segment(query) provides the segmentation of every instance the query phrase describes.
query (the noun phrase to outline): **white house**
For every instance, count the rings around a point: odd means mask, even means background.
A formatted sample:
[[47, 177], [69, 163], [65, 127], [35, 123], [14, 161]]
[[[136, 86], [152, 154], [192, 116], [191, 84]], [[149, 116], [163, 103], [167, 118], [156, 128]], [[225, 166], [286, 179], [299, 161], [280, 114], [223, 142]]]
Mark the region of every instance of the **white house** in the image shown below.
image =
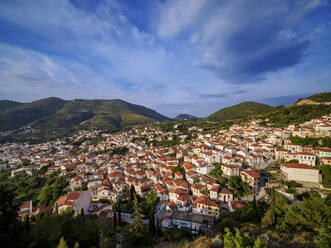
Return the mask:
[[281, 173], [285, 176], [286, 180], [292, 180], [300, 182], [317, 183], [320, 181], [319, 170], [311, 166], [305, 164], [293, 163], [284, 163], [280, 165]]

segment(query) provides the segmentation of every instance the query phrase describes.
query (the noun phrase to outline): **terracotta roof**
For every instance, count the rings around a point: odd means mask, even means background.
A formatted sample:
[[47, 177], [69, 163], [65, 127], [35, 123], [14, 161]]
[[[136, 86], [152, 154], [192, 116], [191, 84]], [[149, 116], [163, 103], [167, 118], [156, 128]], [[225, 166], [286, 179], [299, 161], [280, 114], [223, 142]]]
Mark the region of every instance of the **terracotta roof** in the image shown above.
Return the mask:
[[182, 195], [176, 200], [181, 201], [186, 201], [192, 198], [192, 196], [188, 194], [184, 194]]
[[173, 210], [177, 208], [177, 204], [176, 206], [175, 202], [171, 201], [167, 204], [167, 208], [168, 207]]
[[215, 201], [211, 200], [210, 199], [206, 197], [201, 196], [197, 198], [193, 203], [194, 205], [199, 204], [201, 204], [209, 206], [219, 207], [219, 206]]
[[231, 205], [234, 210], [240, 209], [245, 207], [247, 206], [243, 203], [235, 200], [231, 202]]
[[81, 195], [81, 191], [72, 191], [74, 192], [70, 192], [67, 196], [67, 201], [73, 201], [77, 200], [80, 196]]
[[244, 173], [254, 178], [259, 178], [260, 174], [259, 176], [259, 173], [254, 170], [244, 170], [246, 171], [241, 171], [240, 174]]
[[218, 192], [218, 191], [220, 187], [220, 185], [214, 185], [210, 190], [210, 191], [217, 192]]
[[305, 164], [293, 163], [284, 163], [280, 165], [283, 166], [287, 168], [305, 169], [317, 170], [317, 169], [311, 166]]
[[54, 206], [58, 205], [58, 206], [62, 205], [66, 202], [67, 198], [67, 195], [64, 195], [58, 198], [58, 199], [54, 204]]

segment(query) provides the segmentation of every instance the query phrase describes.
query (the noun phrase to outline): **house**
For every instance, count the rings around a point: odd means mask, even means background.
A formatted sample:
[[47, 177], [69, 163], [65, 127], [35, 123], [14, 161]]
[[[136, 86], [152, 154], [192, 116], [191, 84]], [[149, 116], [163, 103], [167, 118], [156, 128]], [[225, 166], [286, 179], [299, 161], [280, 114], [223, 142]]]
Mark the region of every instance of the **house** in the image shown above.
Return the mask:
[[[171, 226], [179, 228], [188, 229], [193, 230], [191, 231], [195, 233], [202, 232], [210, 228], [214, 223], [214, 218], [213, 216], [205, 215], [197, 213], [189, 212], [185, 212], [176, 210], [172, 213], [171, 218], [170, 225], [164, 226], [162, 221], [162, 226], [165, 227], [171, 227]], [[167, 223], [166, 219], [164, 222]]]
[[215, 185], [214, 187], [210, 189], [210, 199], [217, 201], [226, 202], [233, 201], [234, 197], [234, 195], [232, 191], [224, 187], [222, 187], [219, 185]]
[[239, 166], [235, 165], [227, 164], [229, 165], [222, 165], [221, 168], [224, 176], [229, 177], [227, 178], [234, 176], [238, 176], [239, 174]]
[[198, 213], [213, 216], [217, 218], [219, 216], [220, 212], [220, 208], [219, 204], [214, 201], [209, 199], [209, 198], [202, 196], [201, 196], [194, 200], [192, 210], [193, 213]]
[[177, 206], [178, 210], [183, 211], [190, 211], [191, 209], [192, 196], [189, 194], [186, 193], [181, 195], [177, 198]]
[[290, 152], [293, 153], [302, 152], [302, 146], [292, 143], [288, 143], [284, 145], [284, 148]]
[[316, 162], [316, 156], [314, 154], [307, 152], [299, 152], [298, 155], [298, 160], [300, 164], [306, 164], [311, 166], [315, 166]]
[[33, 209], [32, 205], [32, 201], [30, 200], [31, 201], [27, 201], [20, 204], [22, 205], [20, 205], [18, 214], [21, 218], [27, 215], [30, 215], [32, 213]]
[[89, 191], [73, 191], [71, 192], [70, 192], [66, 195], [61, 196], [54, 204], [54, 209], [56, 209], [57, 208], [59, 213], [60, 213], [68, 209], [68, 208], [72, 208], [76, 214], [79, 214], [83, 208], [84, 213], [87, 214], [91, 200], [91, 192]]
[[234, 212], [235, 211], [246, 207], [246, 204], [236, 200], [232, 200], [234, 201], [229, 202], [231, 201], [227, 202], [229, 203], [229, 208], [230, 212]]
[[198, 166], [196, 171], [200, 174], [205, 175], [209, 174], [215, 167], [211, 164], [206, 164], [202, 166]]
[[99, 184], [97, 191], [98, 198], [99, 200], [102, 199], [106, 199], [104, 200], [111, 199], [111, 191], [109, 187], [108, 186], [100, 185]]
[[177, 199], [178, 199], [180, 195], [184, 194], [184, 191], [180, 189], [172, 189], [169, 193], [169, 200], [174, 202], [177, 203]]
[[260, 176], [259, 173], [254, 170], [244, 170], [246, 171], [241, 171], [240, 174], [241, 178], [244, 183], [246, 183], [253, 188], [257, 188], [258, 186], [258, 181]]
[[202, 194], [203, 188], [203, 186], [199, 184], [192, 184], [191, 187], [191, 189], [193, 197], [198, 197], [204, 195]]
[[286, 180], [292, 180], [303, 183], [312, 183], [319, 184], [320, 180], [319, 170], [311, 166], [305, 164], [295, 163], [282, 163], [280, 166], [281, 173], [283, 174]]
[[331, 148], [319, 148], [319, 157], [331, 157]]

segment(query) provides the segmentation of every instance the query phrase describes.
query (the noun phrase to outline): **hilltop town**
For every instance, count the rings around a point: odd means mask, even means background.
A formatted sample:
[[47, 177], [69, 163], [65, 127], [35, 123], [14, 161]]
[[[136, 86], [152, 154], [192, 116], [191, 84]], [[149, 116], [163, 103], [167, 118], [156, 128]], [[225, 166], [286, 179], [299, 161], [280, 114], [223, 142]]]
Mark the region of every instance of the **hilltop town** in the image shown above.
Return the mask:
[[145, 199], [153, 193], [157, 196], [153, 212], [154, 225], [161, 229], [174, 228], [190, 229], [194, 234], [210, 232], [211, 227], [222, 213], [233, 212], [246, 207], [250, 202], [267, 200], [268, 196], [267, 191], [273, 189], [292, 202], [298, 202], [301, 194], [311, 191], [316, 191], [324, 197], [331, 188], [330, 174], [321, 169], [323, 165], [331, 166], [331, 148], [322, 146], [322, 142], [312, 145], [303, 145], [297, 141], [329, 139], [331, 135], [331, 115], [325, 115], [320, 118], [313, 119], [299, 125], [289, 125], [284, 128], [276, 128], [266, 120], [252, 120], [241, 125], [233, 125], [227, 130], [209, 133], [196, 126], [186, 127], [185, 133], [182, 124], [174, 122], [169, 132], [156, 125], [137, 128], [116, 134], [106, 133], [99, 131], [81, 131], [77, 134], [68, 138], [39, 144], [29, 144], [7, 143], [0, 147], [1, 168], [10, 173], [9, 180], [28, 177], [57, 177], [63, 181], [61, 191], [45, 200], [41, 197], [30, 199], [25, 196], [21, 197], [18, 215], [22, 220], [27, 216], [33, 216], [50, 209], [59, 213], [72, 209], [77, 214], [94, 215], [100, 220], [106, 220], [110, 227], [117, 225], [118, 221], [114, 205], [121, 201], [124, 212], [120, 213], [121, 222], [131, 223], [134, 218], [133, 210], [128, 207], [128, 195], [133, 193], [140, 199]]

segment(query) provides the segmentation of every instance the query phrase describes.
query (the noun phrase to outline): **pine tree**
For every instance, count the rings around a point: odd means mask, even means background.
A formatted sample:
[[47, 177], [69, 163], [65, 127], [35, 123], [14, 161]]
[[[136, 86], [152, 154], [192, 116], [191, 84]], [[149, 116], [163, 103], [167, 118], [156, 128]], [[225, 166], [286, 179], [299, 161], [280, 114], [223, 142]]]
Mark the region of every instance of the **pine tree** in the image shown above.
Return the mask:
[[86, 218], [85, 217], [84, 209], [82, 207], [81, 211], [81, 215], [84, 222], [85, 222]]
[[65, 240], [64, 239], [63, 235], [60, 239], [59, 243], [57, 247], [58, 248], [68, 248], [68, 246]]
[[121, 223], [121, 210], [120, 205], [121, 199], [119, 199], [118, 202], [118, 226], [120, 226], [120, 228], [122, 224]]
[[132, 222], [130, 223], [129, 228], [130, 233], [132, 233], [137, 241], [141, 239], [143, 236], [144, 231], [143, 226], [141, 220], [143, 217], [143, 215], [140, 210], [138, 204], [137, 198], [135, 195], [134, 200], [134, 217]]
[[117, 216], [116, 207], [114, 203], [113, 206], [113, 224], [115, 229], [117, 226]]

